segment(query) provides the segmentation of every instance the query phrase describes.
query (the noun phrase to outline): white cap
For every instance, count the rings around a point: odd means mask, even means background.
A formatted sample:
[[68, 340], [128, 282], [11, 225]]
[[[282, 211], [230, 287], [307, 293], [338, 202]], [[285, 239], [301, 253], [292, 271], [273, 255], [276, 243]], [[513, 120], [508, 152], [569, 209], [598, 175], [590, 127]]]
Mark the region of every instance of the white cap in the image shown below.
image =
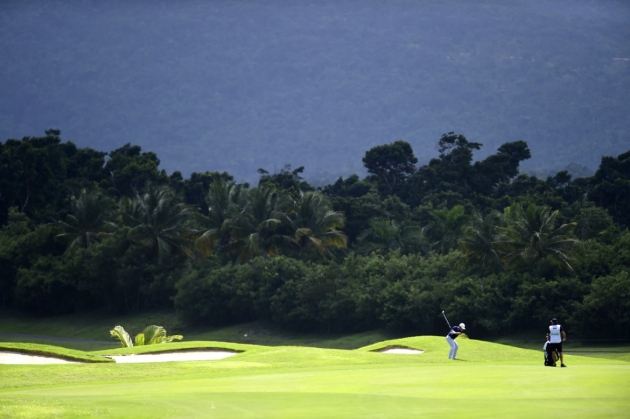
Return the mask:
[[459, 326], [460, 329], [465, 330], [466, 328], [464, 323], [460, 323]]

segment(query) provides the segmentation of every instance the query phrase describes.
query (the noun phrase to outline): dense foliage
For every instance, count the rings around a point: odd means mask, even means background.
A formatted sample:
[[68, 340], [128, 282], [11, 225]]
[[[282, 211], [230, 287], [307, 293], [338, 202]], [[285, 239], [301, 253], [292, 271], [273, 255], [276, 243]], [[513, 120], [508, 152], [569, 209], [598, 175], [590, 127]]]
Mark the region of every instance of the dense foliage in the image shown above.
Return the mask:
[[215, 325], [264, 319], [291, 328], [337, 332], [385, 328], [405, 333], [440, 334], [444, 328], [441, 310], [446, 310], [453, 319], [464, 319], [477, 336], [545, 326], [548, 317], [560, 317], [575, 337], [630, 338], [630, 257], [629, 206], [630, 152], [604, 158], [594, 177], [574, 179], [565, 170], [545, 179], [519, 173], [519, 164], [532, 154], [524, 141], [507, 142], [486, 158], [474, 162], [473, 153], [484, 146], [451, 131], [437, 140], [438, 157], [419, 167], [411, 145], [401, 140], [366, 150], [364, 161], [369, 175], [363, 179], [354, 175], [318, 189], [302, 179], [303, 169], [287, 166], [274, 174], [261, 168], [259, 185], [238, 184], [229, 173], [208, 172], [191, 174], [189, 178], [159, 170], [159, 157], [128, 144], [107, 154], [61, 142], [60, 131], [50, 130], [42, 137], [0, 142], [0, 305], [43, 315], [83, 311], [100, 308], [120, 313], [172, 307], [188, 322]]
[[174, 335], [168, 336], [165, 329], [162, 326], [154, 325], [147, 326], [143, 331], [137, 334], [134, 340], [132, 340], [129, 334], [122, 326], [119, 325], [110, 330], [110, 335], [114, 338], [118, 340], [122, 347], [133, 347], [135, 341], [135, 346], [153, 345], [169, 343], [175, 340], [183, 340], [183, 335]]

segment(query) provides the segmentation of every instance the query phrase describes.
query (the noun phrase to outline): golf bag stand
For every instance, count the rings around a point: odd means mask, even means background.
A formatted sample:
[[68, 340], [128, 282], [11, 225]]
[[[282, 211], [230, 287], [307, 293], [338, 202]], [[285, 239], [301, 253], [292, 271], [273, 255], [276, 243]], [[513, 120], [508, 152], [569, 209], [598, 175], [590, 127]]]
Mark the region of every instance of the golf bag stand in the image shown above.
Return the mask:
[[549, 352], [546, 350], [543, 351], [544, 355], [544, 366], [555, 366], [555, 362], [553, 358], [554, 354], [557, 362], [558, 359], [559, 361], [559, 352], [556, 350]]

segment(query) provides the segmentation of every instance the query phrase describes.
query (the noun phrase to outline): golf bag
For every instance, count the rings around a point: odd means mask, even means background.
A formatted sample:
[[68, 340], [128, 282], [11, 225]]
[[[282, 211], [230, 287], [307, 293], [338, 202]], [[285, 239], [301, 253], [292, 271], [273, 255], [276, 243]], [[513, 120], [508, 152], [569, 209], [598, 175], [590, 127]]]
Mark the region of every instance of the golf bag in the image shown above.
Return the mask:
[[559, 353], [556, 349], [551, 353], [547, 351], [547, 346], [550, 342], [546, 342], [543, 348], [544, 360], [544, 366], [555, 366], [556, 361], [559, 359]]

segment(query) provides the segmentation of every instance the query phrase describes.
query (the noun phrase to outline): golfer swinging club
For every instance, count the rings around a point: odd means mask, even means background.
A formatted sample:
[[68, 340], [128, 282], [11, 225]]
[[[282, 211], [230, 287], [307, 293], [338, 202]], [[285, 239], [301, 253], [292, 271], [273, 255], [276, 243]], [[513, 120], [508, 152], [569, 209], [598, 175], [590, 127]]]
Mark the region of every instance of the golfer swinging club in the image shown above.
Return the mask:
[[[452, 327], [446, 337], [446, 340], [450, 347], [449, 358], [455, 360], [458, 358], [456, 358], [459, 346], [455, 339], [465, 331], [465, 323], [461, 323]], [[443, 311], [442, 313], [450, 328], [450, 324], [447, 319]]]

